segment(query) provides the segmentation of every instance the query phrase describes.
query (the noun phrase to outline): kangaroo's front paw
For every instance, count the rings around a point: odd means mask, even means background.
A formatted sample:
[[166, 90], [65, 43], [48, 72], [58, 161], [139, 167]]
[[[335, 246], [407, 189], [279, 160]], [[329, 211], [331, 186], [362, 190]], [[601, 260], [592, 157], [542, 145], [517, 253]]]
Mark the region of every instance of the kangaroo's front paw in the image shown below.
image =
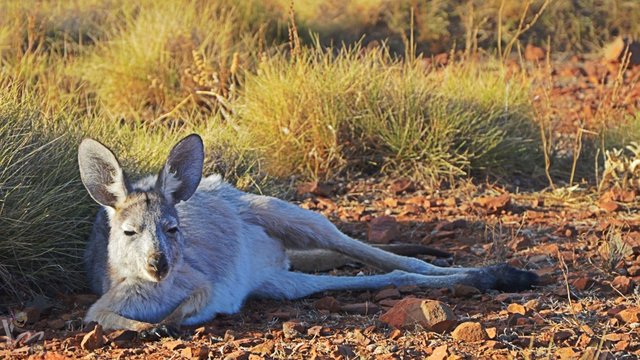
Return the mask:
[[175, 327], [171, 325], [165, 324], [158, 324], [146, 329], [139, 332], [139, 338], [144, 341], [157, 341], [164, 337], [176, 338], [180, 336], [179, 330]]

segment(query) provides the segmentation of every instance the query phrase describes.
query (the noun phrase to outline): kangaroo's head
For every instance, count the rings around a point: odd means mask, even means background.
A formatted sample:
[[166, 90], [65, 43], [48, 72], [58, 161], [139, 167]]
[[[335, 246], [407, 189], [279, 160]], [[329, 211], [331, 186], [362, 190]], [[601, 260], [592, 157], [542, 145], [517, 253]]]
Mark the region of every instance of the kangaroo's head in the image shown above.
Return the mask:
[[165, 278], [176, 264], [182, 260], [182, 251], [185, 241], [180, 226], [180, 222], [175, 206], [178, 202], [188, 200], [194, 193], [201, 180], [204, 158], [203, 143], [198, 135], [193, 134], [186, 137], [173, 147], [165, 164], [159, 174], [153, 188], [146, 191], [134, 190], [128, 182], [116, 157], [107, 147], [92, 139], [84, 139], [79, 147], [78, 159], [82, 181], [92, 198], [106, 209], [110, 224], [108, 251], [109, 272], [116, 278], [135, 278], [158, 282]]

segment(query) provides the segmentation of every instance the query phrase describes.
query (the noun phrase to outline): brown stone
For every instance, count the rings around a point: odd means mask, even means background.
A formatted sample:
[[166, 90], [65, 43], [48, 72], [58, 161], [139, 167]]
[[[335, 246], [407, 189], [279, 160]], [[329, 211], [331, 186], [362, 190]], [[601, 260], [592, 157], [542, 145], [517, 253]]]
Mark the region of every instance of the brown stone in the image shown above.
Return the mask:
[[303, 332], [307, 329], [306, 328], [305, 324], [299, 321], [287, 321], [282, 324], [282, 326], [283, 334], [285, 338], [294, 338], [298, 336]]
[[564, 348], [560, 348], [555, 351], [555, 354], [558, 359], [565, 360], [574, 359], [578, 359], [580, 354], [570, 347], [562, 347]]
[[471, 297], [475, 295], [480, 294], [480, 290], [472, 286], [465, 285], [461, 284], [455, 284], [452, 288], [452, 296], [456, 297], [467, 298]]
[[239, 360], [248, 359], [249, 353], [248, 351], [242, 350], [238, 350], [226, 355], [223, 360]]
[[268, 340], [255, 346], [250, 349], [251, 353], [257, 354], [262, 356], [266, 356], [270, 355], [273, 351], [275, 347], [275, 344], [273, 340]]
[[465, 342], [476, 342], [483, 341], [488, 339], [488, 335], [481, 323], [475, 322], [464, 322], [456, 327], [451, 334], [454, 339], [459, 340]]
[[490, 213], [496, 213], [506, 209], [510, 205], [511, 201], [511, 196], [506, 193], [496, 197], [481, 197], [474, 200], [474, 202], [484, 208]]
[[341, 305], [334, 297], [330, 296], [326, 296], [314, 302], [314, 307], [319, 310], [327, 310], [331, 312], [336, 312], [340, 311]]
[[109, 341], [116, 346], [121, 348], [126, 347], [131, 344], [133, 340], [137, 337], [137, 332], [129, 330], [115, 330], [110, 333], [106, 336]]
[[307, 335], [312, 336], [323, 336], [330, 335], [331, 333], [330, 329], [319, 325], [315, 326], [311, 326], [307, 331]]
[[598, 204], [600, 208], [608, 212], [613, 212], [619, 209], [620, 208], [619, 204], [614, 201], [606, 200], [600, 200]]
[[385, 299], [395, 298], [399, 298], [402, 296], [401, 295], [398, 289], [394, 287], [395, 288], [391, 288], [380, 290], [374, 297], [374, 301], [379, 301]]
[[497, 328], [495, 327], [489, 327], [491, 328], [486, 328], [485, 330], [487, 334], [489, 339], [495, 339], [497, 335]]
[[456, 207], [458, 202], [456, 198], [454, 197], [449, 197], [443, 201], [443, 205], [449, 207]]
[[171, 340], [163, 342], [163, 346], [168, 349], [172, 351], [176, 350], [183, 349], [186, 347], [185, 343], [181, 340], [177, 339], [175, 340]]
[[590, 287], [593, 283], [592, 279], [589, 277], [583, 276], [572, 281], [571, 285], [577, 290], [582, 291]]
[[624, 323], [636, 323], [640, 322], [640, 307], [632, 307], [621, 311], [614, 315], [619, 320]]
[[507, 245], [512, 251], [520, 251], [525, 250], [529, 248], [534, 245], [532, 241], [528, 237], [521, 236], [517, 237], [516, 237], [508, 242]]
[[309, 182], [298, 185], [297, 190], [298, 195], [302, 196], [309, 193], [318, 196], [326, 197], [330, 197], [333, 195], [334, 191], [333, 187], [330, 185], [313, 181], [314, 182]]
[[90, 351], [97, 349], [105, 345], [106, 340], [103, 334], [102, 325], [96, 324], [94, 329], [87, 333], [83, 338], [81, 342], [81, 348], [85, 350]]
[[627, 269], [628, 274], [631, 276], [640, 276], [640, 265], [633, 265], [628, 268]]
[[415, 189], [415, 186], [413, 182], [409, 179], [405, 178], [400, 178], [402, 179], [395, 180], [390, 186], [390, 190], [396, 194], [398, 194], [407, 191], [407, 192], [411, 191]]
[[512, 303], [508, 305], [507, 310], [509, 313], [514, 314], [526, 315], [526, 308], [522, 305], [516, 303]]
[[387, 244], [392, 240], [398, 237], [399, 233], [399, 228], [395, 217], [391, 216], [381, 216], [371, 220], [368, 224], [368, 230], [367, 235], [369, 243], [382, 244]]
[[420, 325], [428, 331], [443, 332], [450, 330], [456, 325], [457, 319], [451, 308], [442, 302], [431, 300], [426, 300], [415, 298], [407, 298], [400, 301], [380, 317], [380, 320], [392, 326], [399, 328], [412, 328], [416, 325]]
[[629, 294], [633, 289], [633, 283], [630, 277], [620, 275], [615, 277], [611, 284], [611, 285], [621, 293], [624, 294]]
[[434, 349], [432, 353], [427, 359], [428, 360], [443, 360], [447, 359], [447, 356], [448, 348], [446, 344], [438, 347]]

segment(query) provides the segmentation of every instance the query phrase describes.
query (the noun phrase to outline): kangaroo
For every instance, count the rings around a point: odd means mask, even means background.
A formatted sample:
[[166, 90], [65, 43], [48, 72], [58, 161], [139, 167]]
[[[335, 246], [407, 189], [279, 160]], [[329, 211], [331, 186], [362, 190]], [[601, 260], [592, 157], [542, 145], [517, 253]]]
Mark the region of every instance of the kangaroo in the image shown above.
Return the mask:
[[[324, 216], [273, 197], [245, 193], [224, 182], [218, 174], [202, 178], [204, 155], [203, 143], [199, 135], [193, 134], [184, 138], [172, 148], [164, 165], [157, 176], [148, 176], [135, 183], [129, 183], [116, 157], [107, 147], [92, 139], [85, 139], [80, 143], [78, 156], [81, 179], [89, 194], [101, 206], [89, 238], [84, 259], [91, 289], [101, 297], [87, 311], [85, 322], [95, 321], [107, 329], [125, 329], [137, 331], [141, 338], [152, 340], [167, 336], [178, 336], [180, 325], [196, 325], [210, 320], [220, 313], [228, 314], [238, 312], [247, 297], [278, 299], [296, 299], [327, 290], [356, 290], [408, 285], [437, 288], [466, 284], [484, 290], [520, 291], [531, 287], [536, 281], [536, 274], [503, 264], [480, 268], [450, 268], [438, 267], [416, 258], [402, 256], [373, 247], [343, 234]], [[388, 272], [380, 275], [362, 276], [329, 276], [290, 271], [286, 249], [302, 250], [321, 249], [334, 251]]]

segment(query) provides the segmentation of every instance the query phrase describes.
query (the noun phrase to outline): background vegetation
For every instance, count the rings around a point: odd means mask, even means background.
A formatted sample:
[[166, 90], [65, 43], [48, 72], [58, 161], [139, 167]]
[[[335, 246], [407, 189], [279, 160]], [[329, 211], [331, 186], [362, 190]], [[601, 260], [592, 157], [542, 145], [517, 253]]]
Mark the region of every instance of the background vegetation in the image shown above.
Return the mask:
[[[496, 53], [530, 43], [547, 46], [556, 51], [596, 51], [617, 32], [640, 36], [640, 5], [634, 0], [533, 1], [529, 2], [464, 0], [394, 1], [387, 0], [315, 1], [259, 0], [166, 1], [83, 0], [79, 1], [0, 1], [0, 126], [0, 291], [19, 299], [33, 291], [72, 290], [84, 286], [79, 271], [80, 250], [96, 208], [79, 183], [75, 149], [82, 136], [94, 136], [112, 147], [134, 175], [157, 170], [175, 140], [193, 131], [203, 135], [208, 148], [207, 171], [219, 171], [241, 188], [274, 193], [279, 180], [292, 178], [328, 180], [338, 175], [362, 173], [407, 176], [430, 187], [471, 175], [543, 179], [543, 169], [540, 113], [532, 106], [531, 77], [508, 67]], [[442, 52], [457, 53], [445, 69], [430, 58]], [[486, 61], [471, 61], [479, 52], [489, 55]]]

